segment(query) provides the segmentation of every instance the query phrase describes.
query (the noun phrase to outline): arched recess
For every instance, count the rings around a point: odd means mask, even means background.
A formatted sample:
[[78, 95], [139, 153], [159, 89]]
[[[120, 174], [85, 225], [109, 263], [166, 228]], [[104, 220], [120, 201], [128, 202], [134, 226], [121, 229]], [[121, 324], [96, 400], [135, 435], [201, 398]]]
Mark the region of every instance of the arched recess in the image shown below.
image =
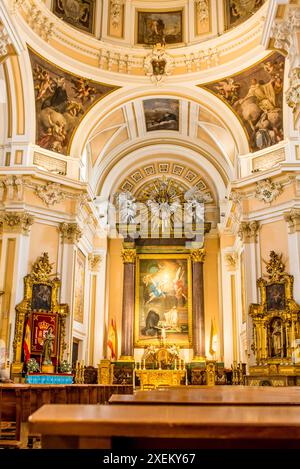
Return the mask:
[[244, 130], [239, 120], [236, 116], [224, 103], [207, 91], [194, 86], [190, 88], [183, 86], [177, 87], [173, 85], [159, 91], [152, 86], [133, 88], [132, 86], [118, 90], [104, 98], [91, 109], [85, 116], [79, 126], [73, 138], [70, 152], [70, 156], [78, 157], [82, 154], [86, 143], [101, 121], [117, 109], [132, 101], [139, 99], [166, 98], [182, 99], [196, 104], [204, 109], [214, 113], [223, 124], [225, 129], [228, 131], [236, 145], [237, 155], [247, 154], [249, 150], [248, 141]]
[[216, 201], [220, 201], [224, 199], [226, 195], [226, 186], [228, 182], [216, 167], [202, 155], [194, 150], [190, 149], [183, 149], [183, 147], [172, 145], [165, 146], [158, 144], [138, 149], [129, 153], [113, 165], [112, 164], [106, 174], [102, 173], [98, 183], [98, 194], [100, 199], [104, 200], [108, 200], [113, 193], [118, 189], [121, 181], [142, 165], [146, 166], [154, 161], [169, 161], [179, 165], [186, 164], [200, 172], [203, 176], [212, 190]]

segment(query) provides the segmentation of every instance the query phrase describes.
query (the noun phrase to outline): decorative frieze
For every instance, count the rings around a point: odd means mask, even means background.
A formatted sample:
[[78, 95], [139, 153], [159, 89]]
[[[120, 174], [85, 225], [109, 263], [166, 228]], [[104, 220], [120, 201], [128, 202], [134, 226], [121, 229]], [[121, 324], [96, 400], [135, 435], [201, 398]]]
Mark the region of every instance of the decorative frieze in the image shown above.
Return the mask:
[[276, 183], [272, 182], [268, 177], [267, 179], [260, 181], [259, 180], [256, 184], [256, 189], [255, 196], [257, 199], [266, 203], [271, 203], [283, 192], [283, 188], [281, 183]]
[[50, 21], [50, 19], [46, 16], [44, 14], [34, 3], [30, 8], [27, 20], [32, 29], [41, 37], [47, 42], [49, 42], [53, 35], [54, 23]]
[[88, 255], [89, 269], [93, 272], [99, 272], [101, 263], [102, 261], [102, 256], [98, 254], [95, 254], [91, 253]]
[[4, 232], [14, 232], [23, 234], [28, 235], [31, 227], [34, 222], [34, 217], [30, 214], [26, 212], [6, 212], [2, 211], [4, 212], [0, 212], [0, 222], [2, 226]]
[[294, 208], [289, 211], [284, 213], [284, 218], [285, 220], [288, 224], [289, 229], [289, 233], [292, 234], [300, 231], [300, 208]]
[[198, 248], [196, 249], [191, 249], [190, 254], [192, 262], [199, 262], [204, 263], [205, 259], [206, 253], [204, 248]]
[[59, 229], [60, 232], [62, 236], [62, 241], [65, 243], [70, 243], [74, 244], [78, 242], [82, 235], [82, 231], [78, 224], [76, 223], [68, 223], [64, 222], [60, 224]]
[[37, 185], [35, 189], [35, 194], [48, 206], [52, 206], [59, 203], [64, 200], [66, 196], [65, 194], [61, 189], [61, 184], [49, 182], [45, 185]]
[[257, 242], [257, 236], [259, 228], [259, 223], [256, 221], [252, 221], [248, 222], [245, 221], [241, 222], [239, 227], [238, 234], [241, 240], [245, 243], [253, 243]]
[[136, 255], [136, 250], [132, 248], [128, 248], [130, 249], [123, 249], [121, 254], [122, 258], [124, 264], [129, 263], [135, 263]]

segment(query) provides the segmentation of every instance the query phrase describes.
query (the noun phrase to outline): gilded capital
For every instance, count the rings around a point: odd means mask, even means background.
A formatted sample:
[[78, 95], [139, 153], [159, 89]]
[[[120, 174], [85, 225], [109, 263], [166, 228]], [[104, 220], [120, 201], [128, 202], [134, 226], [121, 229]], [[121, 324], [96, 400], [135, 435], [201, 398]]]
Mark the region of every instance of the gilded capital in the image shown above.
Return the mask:
[[257, 235], [259, 228], [259, 224], [257, 221], [253, 221], [249, 222], [244, 221], [240, 223], [238, 234], [241, 240], [245, 243], [253, 243], [257, 242]]
[[190, 251], [191, 259], [194, 263], [197, 262], [204, 262], [206, 253], [205, 254], [205, 249], [201, 248], [197, 248], [199, 249], [193, 249]]
[[123, 249], [121, 254], [124, 265], [126, 263], [135, 263], [136, 255], [136, 250], [131, 248], [132, 249]]
[[236, 252], [228, 252], [224, 254], [224, 260], [228, 271], [232, 271], [236, 270], [238, 257]]
[[34, 223], [34, 217], [30, 214], [26, 212], [0, 212], [0, 222], [2, 225], [4, 232], [14, 232], [23, 234], [28, 235], [32, 224]]
[[102, 259], [102, 256], [97, 254], [90, 253], [88, 256], [89, 265], [89, 269], [94, 272], [99, 272]]
[[82, 235], [82, 231], [78, 224], [76, 223], [66, 223], [64, 222], [60, 224], [59, 229], [60, 232], [62, 236], [62, 241], [65, 243], [71, 243], [76, 244], [74, 243], [78, 242]]
[[294, 208], [289, 211], [284, 213], [284, 218], [287, 223], [288, 223], [289, 231], [290, 234], [300, 231], [300, 209], [296, 208]]

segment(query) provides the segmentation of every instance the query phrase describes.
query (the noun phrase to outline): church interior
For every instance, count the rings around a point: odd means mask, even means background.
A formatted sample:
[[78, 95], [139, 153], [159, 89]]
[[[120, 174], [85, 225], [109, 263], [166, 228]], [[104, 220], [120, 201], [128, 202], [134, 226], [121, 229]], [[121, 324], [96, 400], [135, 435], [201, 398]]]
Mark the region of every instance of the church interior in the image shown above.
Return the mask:
[[0, 0], [0, 443], [0, 448], [24, 449], [173, 447], [224, 447], [263, 447], [275, 445], [300, 447], [300, 0]]

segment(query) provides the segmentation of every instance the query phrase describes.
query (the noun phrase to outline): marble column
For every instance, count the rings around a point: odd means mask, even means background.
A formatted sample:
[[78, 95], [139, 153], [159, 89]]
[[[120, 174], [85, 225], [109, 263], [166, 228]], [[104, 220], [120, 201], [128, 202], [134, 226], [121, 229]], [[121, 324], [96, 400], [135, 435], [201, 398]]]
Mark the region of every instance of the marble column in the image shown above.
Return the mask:
[[205, 257], [205, 249], [191, 249], [192, 271], [192, 316], [193, 338], [193, 346], [194, 356], [193, 361], [205, 361], [205, 324], [204, 301], [204, 292], [203, 269], [203, 265]]
[[122, 318], [122, 329], [121, 352], [120, 361], [133, 361], [133, 356], [134, 352], [133, 345], [134, 312], [135, 281], [135, 268], [136, 250], [132, 248], [122, 250], [122, 257], [124, 266], [123, 289]]

